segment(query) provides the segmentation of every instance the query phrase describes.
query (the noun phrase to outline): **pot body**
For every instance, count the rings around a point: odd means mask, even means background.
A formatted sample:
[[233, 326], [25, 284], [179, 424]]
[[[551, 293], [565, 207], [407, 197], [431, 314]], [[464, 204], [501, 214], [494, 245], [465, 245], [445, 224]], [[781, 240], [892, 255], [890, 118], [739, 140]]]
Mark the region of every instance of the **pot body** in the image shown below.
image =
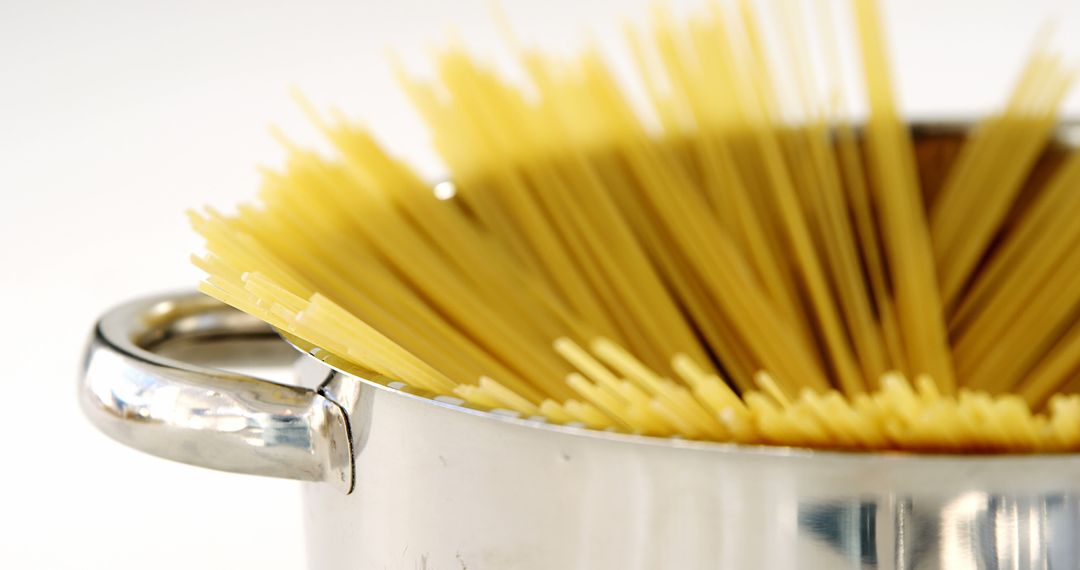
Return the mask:
[[630, 437], [560, 428], [457, 409], [352, 376], [311, 361], [298, 367], [308, 383], [322, 382], [323, 393], [343, 407], [351, 419], [355, 472], [354, 489], [347, 497], [326, 485], [306, 484], [304, 501], [311, 567], [323, 569], [617, 570], [676, 568], [684, 570], [770, 568], [991, 569], [1080, 568], [1080, 456], [981, 457], [844, 454], [716, 445]]

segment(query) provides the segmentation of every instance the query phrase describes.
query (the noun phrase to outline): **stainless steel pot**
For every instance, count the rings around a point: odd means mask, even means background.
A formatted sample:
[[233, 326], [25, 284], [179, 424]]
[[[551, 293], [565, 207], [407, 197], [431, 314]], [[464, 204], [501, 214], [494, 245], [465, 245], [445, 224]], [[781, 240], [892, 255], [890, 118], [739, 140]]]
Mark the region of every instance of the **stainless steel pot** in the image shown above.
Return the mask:
[[[815, 452], [801, 449], [739, 446], [630, 436], [552, 425], [504, 411], [470, 409], [452, 398], [436, 397], [327, 358], [316, 349], [302, 358], [265, 324], [199, 294], [180, 294], [130, 302], [107, 313], [98, 324], [88, 349], [80, 394], [85, 412], [99, 428], [122, 443], [166, 458], [222, 470], [303, 480], [310, 566], [317, 569], [592, 570], [835, 568], [922, 569], [1080, 569], [1080, 455], [956, 456]], [[934, 165], [956, 154], [970, 122], [914, 124], [919, 165]], [[295, 363], [296, 386], [288, 386], [191, 364], [195, 361], [258, 365], [284, 360]], [[1080, 140], [1080, 123], [1068, 123], [1034, 169], [1048, 169]], [[934, 187], [935, 168], [920, 173]]]
[[99, 321], [89, 346], [80, 392], [84, 411], [99, 428], [120, 442], [162, 457], [215, 469], [303, 480], [310, 567], [320, 569], [543, 570], [718, 569], [796, 568], [979, 569], [1080, 568], [1080, 455], [1005, 456], [937, 456], [819, 452], [786, 448], [753, 447], [629, 436], [553, 425], [503, 412], [467, 409], [445, 398], [435, 400], [377, 376], [333, 366], [309, 354], [296, 362], [297, 387], [196, 366], [162, 353], [209, 361], [223, 354], [253, 365], [280, 358], [284, 344], [267, 325], [203, 296], [184, 294], [134, 301], [110, 311]]

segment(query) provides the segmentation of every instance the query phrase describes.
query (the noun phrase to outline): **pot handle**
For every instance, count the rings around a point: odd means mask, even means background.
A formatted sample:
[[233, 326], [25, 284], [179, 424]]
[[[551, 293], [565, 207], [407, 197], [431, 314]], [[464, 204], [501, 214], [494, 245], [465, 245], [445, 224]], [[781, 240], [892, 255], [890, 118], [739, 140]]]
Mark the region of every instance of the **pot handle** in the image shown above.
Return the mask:
[[[184, 362], [160, 354], [156, 351], [182, 343], [192, 354], [221, 352], [223, 341], [280, 339], [270, 325], [199, 293], [185, 293], [130, 301], [105, 313], [97, 324], [88, 345], [79, 390], [82, 409], [94, 425], [115, 440], [148, 453], [176, 461], [224, 471], [330, 483], [349, 494], [353, 484], [352, 453], [347, 415], [341, 407], [316, 391]], [[267, 350], [255, 350], [248, 365], [262, 364]]]

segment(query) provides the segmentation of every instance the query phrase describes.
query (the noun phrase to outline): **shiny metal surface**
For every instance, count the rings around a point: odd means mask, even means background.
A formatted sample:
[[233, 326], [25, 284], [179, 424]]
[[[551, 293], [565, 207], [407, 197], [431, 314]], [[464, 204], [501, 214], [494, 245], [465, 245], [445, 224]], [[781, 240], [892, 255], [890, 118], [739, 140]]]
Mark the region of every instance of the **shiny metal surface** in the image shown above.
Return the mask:
[[[313, 390], [280, 384], [184, 362], [159, 354], [163, 349], [185, 346], [187, 352], [213, 352], [222, 340], [266, 338], [274, 333], [267, 325], [198, 293], [133, 301], [108, 312], [96, 326], [87, 350], [79, 394], [82, 408], [93, 423], [111, 437], [131, 447], [172, 460], [227, 471], [330, 483], [338, 494], [351, 490], [352, 467], [347, 420], [341, 408]], [[273, 350], [250, 346], [247, 352], [254, 363], [269, 355]]]

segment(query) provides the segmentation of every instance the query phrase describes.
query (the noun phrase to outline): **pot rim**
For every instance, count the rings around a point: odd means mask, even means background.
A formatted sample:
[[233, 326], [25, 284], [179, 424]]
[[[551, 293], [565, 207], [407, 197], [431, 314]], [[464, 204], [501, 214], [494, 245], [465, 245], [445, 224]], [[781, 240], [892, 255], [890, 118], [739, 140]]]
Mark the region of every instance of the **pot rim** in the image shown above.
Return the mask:
[[968, 453], [890, 450], [870, 450], [836, 449], [757, 444], [747, 444], [644, 435], [589, 428], [578, 423], [564, 424], [552, 423], [542, 416], [526, 417], [515, 411], [472, 404], [457, 398], [433, 393], [359, 367], [279, 330], [279, 335], [303, 355], [339, 374], [379, 390], [397, 395], [420, 404], [514, 426], [549, 432], [563, 436], [584, 437], [612, 443], [654, 447], [748, 457], [796, 460], [827, 460], [845, 462], [944, 462], [986, 465], [1007, 463], [1015, 467], [1016, 462], [1060, 464], [1063, 460], [1080, 463], [1080, 452], [1054, 452], [1008, 453], [974, 452]]

